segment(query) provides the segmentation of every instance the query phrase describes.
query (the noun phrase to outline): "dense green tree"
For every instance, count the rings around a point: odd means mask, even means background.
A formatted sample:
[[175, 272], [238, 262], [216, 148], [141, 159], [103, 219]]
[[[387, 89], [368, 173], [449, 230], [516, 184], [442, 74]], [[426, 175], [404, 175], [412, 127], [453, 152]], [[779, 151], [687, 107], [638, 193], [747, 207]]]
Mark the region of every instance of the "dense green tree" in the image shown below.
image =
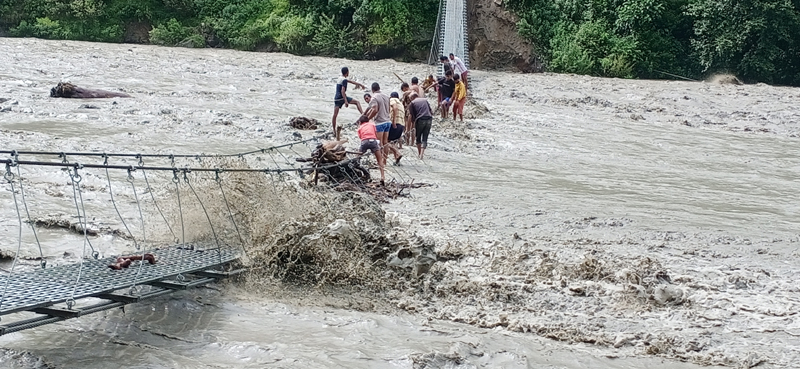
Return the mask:
[[418, 51], [427, 49], [437, 15], [438, 1], [434, 0], [0, 0], [0, 34], [4, 29], [12, 35], [62, 39], [121, 42], [129, 25], [151, 24], [150, 41], [157, 44], [201, 47], [206, 46], [223, 46], [249, 50], [261, 48], [304, 54], [313, 53], [352, 57], [393, 57], [413, 54]]
[[688, 13], [695, 20], [692, 44], [704, 71], [715, 72], [721, 71], [735, 73], [746, 80], [785, 84], [800, 85], [800, 23], [799, 2], [788, 0], [696, 0], [689, 6]]

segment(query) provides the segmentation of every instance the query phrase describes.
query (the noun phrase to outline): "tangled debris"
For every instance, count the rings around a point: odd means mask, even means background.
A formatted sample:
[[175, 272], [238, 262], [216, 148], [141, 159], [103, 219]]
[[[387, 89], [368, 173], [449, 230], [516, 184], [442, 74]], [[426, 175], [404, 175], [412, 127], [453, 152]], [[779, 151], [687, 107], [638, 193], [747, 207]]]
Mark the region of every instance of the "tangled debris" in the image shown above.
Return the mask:
[[[345, 145], [349, 141], [345, 140], [330, 141], [319, 144], [309, 158], [297, 158], [298, 162], [312, 162], [314, 167], [321, 167], [307, 172], [311, 175], [316, 185], [320, 179], [332, 185], [336, 191], [348, 191], [367, 192], [380, 202], [384, 202], [408, 195], [407, 189], [431, 186], [424, 183], [406, 183], [388, 182], [384, 184], [372, 182], [369, 170], [362, 165], [360, 153], [347, 151]], [[348, 158], [348, 154], [360, 155], [352, 159]], [[330, 164], [340, 164], [334, 166]]]
[[[348, 152], [345, 147], [347, 140], [342, 140], [338, 141], [331, 141], [320, 143], [312, 153], [310, 158], [297, 158], [296, 160], [300, 162], [311, 162], [316, 169], [312, 170], [306, 174], [313, 174], [314, 183], [317, 184], [320, 179], [336, 184], [340, 184], [344, 182], [357, 183], [368, 183], [371, 179], [369, 171], [360, 164], [360, 156], [353, 159], [348, 159], [347, 154], [352, 152]], [[330, 164], [340, 164], [332, 166]]]

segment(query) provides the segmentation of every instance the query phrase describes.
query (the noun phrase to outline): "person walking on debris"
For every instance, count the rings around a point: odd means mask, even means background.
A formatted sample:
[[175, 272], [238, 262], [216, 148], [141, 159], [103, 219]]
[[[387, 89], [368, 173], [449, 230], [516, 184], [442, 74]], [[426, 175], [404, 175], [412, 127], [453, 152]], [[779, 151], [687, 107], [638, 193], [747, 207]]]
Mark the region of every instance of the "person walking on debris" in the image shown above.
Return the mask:
[[463, 123], [463, 110], [466, 100], [467, 92], [466, 87], [464, 81], [461, 80], [459, 75], [454, 75], [455, 88], [452, 96], [453, 106], [453, 119], [455, 120], [458, 114], [460, 117], [460, 119]]
[[369, 116], [370, 114], [371, 109], [369, 108], [369, 104], [371, 100], [372, 97], [370, 93], [365, 93], [363, 97], [364, 97], [365, 102], [368, 106], [367, 108], [362, 115], [366, 115]]
[[428, 137], [431, 129], [432, 117], [431, 109], [429, 104], [427, 98], [416, 95], [416, 93], [412, 93], [411, 97], [413, 99], [409, 107], [410, 115], [410, 119], [414, 121], [416, 132], [416, 144], [418, 151], [418, 155], [420, 159], [424, 159], [424, 153], [427, 146]]
[[406, 144], [414, 146], [414, 139], [413, 134], [414, 126], [413, 121], [410, 120], [408, 114], [409, 112], [408, 107], [412, 100], [410, 97], [413, 92], [408, 85], [404, 83], [401, 87], [403, 94], [401, 99], [406, 115], [404, 118], [405, 124], [405, 140]]
[[[404, 127], [403, 123], [406, 119], [406, 113], [405, 108], [399, 97], [398, 92], [392, 92], [390, 95], [390, 107], [392, 123], [388, 136], [388, 142], [391, 143], [401, 137], [399, 137], [392, 139], [393, 135], [392, 132], [397, 130], [398, 126]], [[396, 166], [402, 157], [397, 150], [394, 145], [390, 145], [390, 150], [394, 150], [395, 154]], [[402, 129], [399, 135], [402, 136]]]
[[446, 119], [451, 105], [453, 103], [452, 98], [455, 88], [455, 82], [453, 79], [453, 71], [448, 71], [444, 78], [440, 80], [439, 85], [439, 93], [441, 97], [440, 100], [439, 106], [441, 109], [441, 115], [443, 119]]
[[425, 92], [423, 88], [419, 85], [419, 81], [417, 77], [412, 77], [411, 82], [410, 90], [417, 93], [419, 97], [420, 96], [425, 96]]
[[429, 75], [423, 82], [422, 87], [423, 89], [426, 93], [432, 88], [438, 91], [438, 85], [436, 80], [433, 75]]
[[337, 80], [336, 89], [334, 100], [334, 111], [332, 120], [332, 124], [334, 132], [337, 132], [337, 119], [340, 109], [344, 106], [345, 108], [349, 107], [349, 104], [355, 104], [360, 114], [364, 113], [359, 101], [347, 96], [346, 92], [348, 83], [354, 85], [358, 88], [365, 89], [364, 85], [354, 81], [348, 80], [349, 74], [349, 68], [344, 66], [341, 70], [342, 76]]
[[381, 185], [385, 185], [384, 164], [385, 162], [383, 153], [377, 135], [376, 127], [367, 115], [363, 115], [358, 119], [359, 127], [357, 132], [361, 142], [360, 151], [363, 155], [368, 150], [372, 152], [375, 156], [377, 161], [381, 176]]
[[384, 150], [384, 159], [388, 154], [388, 147], [386, 146], [388, 142], [388, 134], [391, 124], [390, 108], [389, 97], [380, 91], [380, 86], [376, 81], [371, 85], [372, 97], [369, 103], [369, 118], [374, 119], [378, 138]]
[[440, 56], [440, 62], [442, 63], [443, 67], [443, 71], [444, 75], [447, 75], [448, 71], [452, 72], [453, 70], [452, 66], [450, 63], [449, 59], [445, 56], [441, 55], [443, 56]]
[[452, 53], [450, 53], [449, 56], [455, 75], [460, 75], [460, 78], [466, 87], [468, 83], [468, 73], [469, 71], [464, 62], [460, 58], [456, 56]]

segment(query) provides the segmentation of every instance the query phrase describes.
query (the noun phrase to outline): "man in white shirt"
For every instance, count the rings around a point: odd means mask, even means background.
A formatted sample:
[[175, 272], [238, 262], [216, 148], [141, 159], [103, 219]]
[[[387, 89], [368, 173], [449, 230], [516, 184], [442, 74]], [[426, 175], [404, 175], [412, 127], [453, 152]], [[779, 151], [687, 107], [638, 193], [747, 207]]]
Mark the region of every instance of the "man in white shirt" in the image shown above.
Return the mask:
[[465, 87], [467, 87], [468, 81], [467, 77], [469, 71], [461, 59], [457, 57], [452, 53], [450, 53], [449, 58], [453, 67], [454, 73], [459, 74], [463, 83], [465, 84]]

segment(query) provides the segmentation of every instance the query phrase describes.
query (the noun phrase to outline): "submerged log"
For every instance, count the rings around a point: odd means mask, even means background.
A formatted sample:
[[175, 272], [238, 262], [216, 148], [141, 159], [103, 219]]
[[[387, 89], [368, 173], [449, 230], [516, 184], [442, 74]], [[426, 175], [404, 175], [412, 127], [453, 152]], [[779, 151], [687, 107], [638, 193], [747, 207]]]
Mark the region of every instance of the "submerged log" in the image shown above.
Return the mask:
[[70, 83], [60, 82], [59, 84], [50, 90], [50, 97], [71, 98], [103, 98], [126, 97], [132, 97], [125, 93], [94, 89], [87, 89], [79, 87]]

